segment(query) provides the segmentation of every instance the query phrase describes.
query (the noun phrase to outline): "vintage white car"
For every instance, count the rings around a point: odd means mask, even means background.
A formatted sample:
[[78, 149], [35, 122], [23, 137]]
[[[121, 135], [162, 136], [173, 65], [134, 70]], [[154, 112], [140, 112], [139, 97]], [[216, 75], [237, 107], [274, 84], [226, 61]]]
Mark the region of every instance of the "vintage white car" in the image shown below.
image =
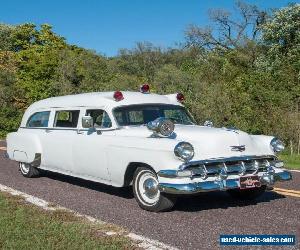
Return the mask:
[[89, 93], [50, 98], [33, 103], [25, 112], [18, 132], [7, 134], [7, 153], [9, 158], [18, 162], [22, 174], [26, 177], [37, 177], [41, 169], [77, 177], [118, 187], [133, 186], [133, 192], [137, 202], [144, 209], [157, 212], [170, 209], [174, 206], [177, 196], [217, 190], [225, 190], [234, 197], [241, 199], [254, 199], [263, 193], [267, 188], [272, 188], [275, 181], [286, 181], [292, 178], [291, 174], [283, 168], [284, 164], [275, 155], [284, 149], [283, 143], [275, 137], [260, 135], [251, 135], [233, 128], [215, 128], [210, 121], [203, 126], [196, 125], [195, 121], [182, 104], [184, 98], [183, 94], [160, 95], [150, 93], [148, 85], [143, 85], [139, 92], [113, 92]]

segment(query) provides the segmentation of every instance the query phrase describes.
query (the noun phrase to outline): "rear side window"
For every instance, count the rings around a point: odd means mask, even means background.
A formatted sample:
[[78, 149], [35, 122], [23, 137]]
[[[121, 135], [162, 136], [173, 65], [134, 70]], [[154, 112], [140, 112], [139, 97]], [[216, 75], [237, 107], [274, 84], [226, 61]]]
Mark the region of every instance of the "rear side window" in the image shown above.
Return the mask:
[[57, 111], [55, 116], [54, 127], [62, 127], [75, 128], [77, 127], [80, 110], [63, 110], [61, 111]]
[[27, 122], [26, 127], [48, 127], [49, 118], [50, 114], [50, 111], [46, 111], [42, 112], [39, 112], [35, 113], [29, 118]]

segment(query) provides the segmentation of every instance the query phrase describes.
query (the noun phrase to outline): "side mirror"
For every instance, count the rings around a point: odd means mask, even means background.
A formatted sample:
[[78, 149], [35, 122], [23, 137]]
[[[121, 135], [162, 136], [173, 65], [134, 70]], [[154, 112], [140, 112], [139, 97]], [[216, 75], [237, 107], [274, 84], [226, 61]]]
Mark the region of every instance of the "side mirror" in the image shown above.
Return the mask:
[[93, 126], [93, 118], [90, 116], [83, 116], [82, 119], [82, 127], [85, 128], [92, 128]]
[[213, 122], [208, 120], [204, 122], [204, 126], [211, 127], [213, 127]]

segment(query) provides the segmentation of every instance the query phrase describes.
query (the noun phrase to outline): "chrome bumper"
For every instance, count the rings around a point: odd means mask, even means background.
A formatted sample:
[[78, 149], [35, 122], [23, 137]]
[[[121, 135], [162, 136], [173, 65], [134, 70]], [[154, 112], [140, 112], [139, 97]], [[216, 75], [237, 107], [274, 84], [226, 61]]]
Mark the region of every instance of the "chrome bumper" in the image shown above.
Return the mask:
[[[159, 183], [159, 188], [160, 192], [172, 194], [193, 194], [203, 192], [223, 190], [234, 189], [240, 188], [239, 178], [229, 179], [223, 180], [217, 179], [213, 181], [205, 181], [189, 183], [184, 184], [166, 183]], [[270, 173], [266, 173], [259, 177], [262, 185], [271, 186], [277, 181], [287, 181], [292, 179], [292, 175], [289, 171], [283, 170], [283, 171], [271, 174]]]

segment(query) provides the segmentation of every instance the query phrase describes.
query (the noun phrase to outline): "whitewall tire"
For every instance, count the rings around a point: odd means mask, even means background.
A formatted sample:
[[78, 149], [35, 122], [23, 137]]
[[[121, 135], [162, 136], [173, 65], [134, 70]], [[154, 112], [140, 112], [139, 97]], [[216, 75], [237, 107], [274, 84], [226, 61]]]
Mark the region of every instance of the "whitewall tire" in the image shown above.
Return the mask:
[[19, 164], [19, 168], [21, 172], [24, 177], [31, 178], [39, 176], [39, 170], [31, 165], [31, 164], [20, 162]]
[[146, 210], [154, 212], [166, 211], [171, 209], [174, 205], [176, 201], [176, 197], [167, 196], [159, 191], [158, 186], [158, 180], [155, 172], [148, 168], [144, 167], [140, 167], [135, 170], [133, 181], [133, 190], [135, 198], [138, 203], [140, 207]]

